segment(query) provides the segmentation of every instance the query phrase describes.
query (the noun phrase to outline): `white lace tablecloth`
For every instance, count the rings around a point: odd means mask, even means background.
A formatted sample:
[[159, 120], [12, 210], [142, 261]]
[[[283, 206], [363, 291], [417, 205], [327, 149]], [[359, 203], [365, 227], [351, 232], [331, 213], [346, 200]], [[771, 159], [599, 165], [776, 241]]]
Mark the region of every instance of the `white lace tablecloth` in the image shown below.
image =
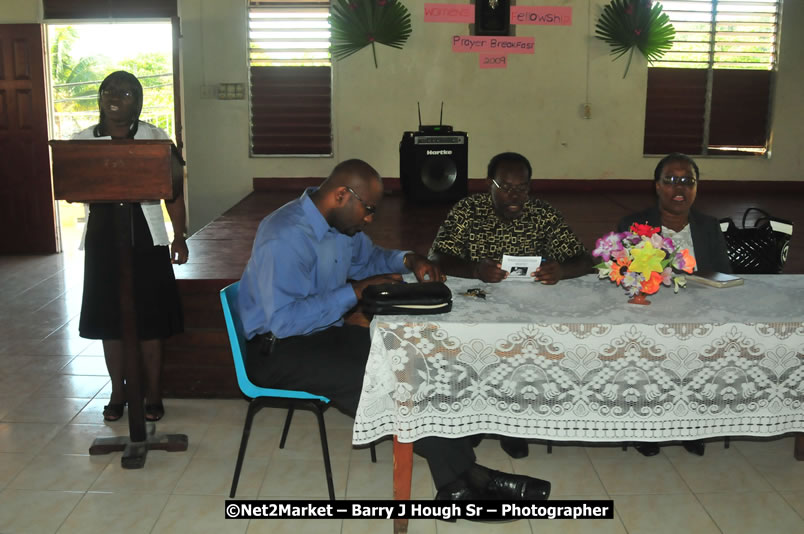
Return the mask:
[[[453, 293], [453, 309], [445, 315], [376, 316], [372, 323], [372, 343], [352, 440], [359, 445], [393, 433], [404, 443], [432, 435], [454, 437], [483, 433], [556, 440], [605, 441], [657, 441], [732, 435], [769, 436], [804, 429], [804, 275], [745, 276], [745, 285], [724, 290], [691, 284], [677, 294], [663, 286], [647, 306], [628, 304], [625, 292], [610, 282], [591, 275], [550, 286], [526, 282], [485, 283], [451, 277], [448, 283]], [[463, 295], [467, 288], [483, 288], [487, 294], [485, 299]]]

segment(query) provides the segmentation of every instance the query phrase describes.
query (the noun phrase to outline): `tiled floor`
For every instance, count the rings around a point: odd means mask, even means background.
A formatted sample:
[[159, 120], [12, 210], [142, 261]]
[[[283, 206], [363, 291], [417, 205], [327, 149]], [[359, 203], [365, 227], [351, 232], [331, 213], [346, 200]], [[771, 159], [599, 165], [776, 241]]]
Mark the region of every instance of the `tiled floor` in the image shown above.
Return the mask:
[[[95, 437], [126, 434], [126, 422], [104, 424], [100, 413], [110, 392], [100, 345], [77, 337], [82, 272], [80, 255], [38, 257], [0, 257], [0, 533], [134, 533], [193, 532], [304, 533], [308, 532], [357, 533], [391, 532], [391, 522], [379, 520], [320, 521], [224, 520], [223, 503], [229, 487], [247, 403], [240, 400], [166, 399], [166, 417], [158, 425], [160, 433], [186, 433], [191, 441], [187, 453], [150, 452], [145, 470], [122, 470], [119, 454], [90, 457], [87, 449]], [[704, 458], [691, 456], [678, 446], [665, 447], [658, 457], [644, 458], [632, 449], [624, 453], [618, 446], [556, 446], [549, 456], [544, 445], [531, 443], [529, 458], [511, 461], [491, 439], [477, 447], [481, 464], [552, 480], [554, 498], [614, 499], [616, 519], [608, 521], [519, 521], [492, 527], [494, 532], [513, 533], [766, 533], [804, 533], [804, 463], [792, 459], [792, 437], [761, 442], [735, 440], [728, 450], [720, 442], [710, 443]], [[286, 450], [277, 449], [283, 413], [265, 409], [257, 417], [238, 491], [239, 498], [326, 498], [326, 488], [314, 420], [304, 412], [296, 415]], [[336, 491], [340, 498], [391, 498], [391, 447], [387, 440], [378, 446], [378, 465], [371, 464], [367, 451], [350, 449], [351, 420], [331, 410], [327, 417]], [[430, 521], [411, 521], [410, 533], [489, 532], [491, 526], [460, 521], [454, 524]], [[415, 461], [413, 488], [414, 498], [432, 498], [433, 491], [425, 463]]]

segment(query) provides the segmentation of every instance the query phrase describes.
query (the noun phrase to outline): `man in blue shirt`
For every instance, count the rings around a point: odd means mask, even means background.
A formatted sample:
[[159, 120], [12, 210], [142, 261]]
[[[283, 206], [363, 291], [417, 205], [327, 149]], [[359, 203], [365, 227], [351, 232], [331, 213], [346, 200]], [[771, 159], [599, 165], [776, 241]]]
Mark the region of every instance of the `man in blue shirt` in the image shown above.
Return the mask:
[[[420, 281], [445, 279], [439, 268], [420, 254], [377, 247], [361, 230], [371, 222], [382, 198], [383, 186], [378, 173], [363, 160], [349, 160], [338, 164], [320, 187], [307, 189], [300, 198], [290, 202], [266, 217], [260, 224], [250, 258], [241, 280], [239, 307], [247, 340], [247, 370], [250, 378], [260, 386], [304, 390], [329, 397], [334, 406], [353, 417], [357, 409], [370, 346], [369, 329], [344, 321], [344, 315], [359, 303], [364, 289], [370, 285], [401, 282], [400, 273], [413, 272]], [[502, 473], [477, 465], [470, 439], [429, 437], [416, 441], [414, 450], [427, 459], [438, 491], [436, 499], [547, 499], [550, 489], [549, 482], [525, 476]]]

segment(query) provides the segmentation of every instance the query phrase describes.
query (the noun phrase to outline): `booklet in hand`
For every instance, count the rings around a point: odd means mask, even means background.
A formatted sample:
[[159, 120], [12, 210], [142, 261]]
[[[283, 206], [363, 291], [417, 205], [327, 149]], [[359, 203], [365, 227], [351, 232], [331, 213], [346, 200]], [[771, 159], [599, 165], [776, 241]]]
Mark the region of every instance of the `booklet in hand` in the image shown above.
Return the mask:
[[542, 261], [542, 256], [517, 256], [503, 255], [501, 263], [501, 269], [509, 273], [505, 280], [508, 281], [512, 280], [534, 282], [532, 275], [539, 267]]
[[685, 275], [686, 280], [696, 283], [707, 285], [713, 287], [721, 288], [738, 286], [744, 284], [744, 280], [739, 277], [719, 272], [709, 271], [711, 272], [696, 272], [690, 275]]

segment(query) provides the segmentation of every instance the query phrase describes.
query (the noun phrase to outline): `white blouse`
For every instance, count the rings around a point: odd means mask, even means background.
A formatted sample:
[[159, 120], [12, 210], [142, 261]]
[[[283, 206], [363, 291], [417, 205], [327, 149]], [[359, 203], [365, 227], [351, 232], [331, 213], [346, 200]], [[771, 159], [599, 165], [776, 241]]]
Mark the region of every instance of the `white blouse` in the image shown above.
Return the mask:
[[[141, 203], [142, 210], [150, 231], [153, 242], [155, 246], [161, 246], [170, 245], [170, 243], [166, 229], [161, 204], [162, 201], [145, 201]], [[155, 139], [171, 139], [162, 129], [148, 123], [141, 121], [134, 139], [154, 140]], [[73, 135], [72, 139], [77, 140], [110, 140], [111, 136], [94, 137], [94, 132], [95, 125]], [[80, 249], [84, 249], [84, 241], [86, 234], [86, 225], [81, 241]], [[88, 215], [88, 206], [85, 204], [85, 211]]]
[[[673, 240], [678, 250], [688, 249], [691, 256], [695, 259], [695, 252], [689, 223], [682, 230], [677, 232], [667, 227], [662, 226], [662, 236]], [[695, 269], [697, 272], [697, 265]]]

